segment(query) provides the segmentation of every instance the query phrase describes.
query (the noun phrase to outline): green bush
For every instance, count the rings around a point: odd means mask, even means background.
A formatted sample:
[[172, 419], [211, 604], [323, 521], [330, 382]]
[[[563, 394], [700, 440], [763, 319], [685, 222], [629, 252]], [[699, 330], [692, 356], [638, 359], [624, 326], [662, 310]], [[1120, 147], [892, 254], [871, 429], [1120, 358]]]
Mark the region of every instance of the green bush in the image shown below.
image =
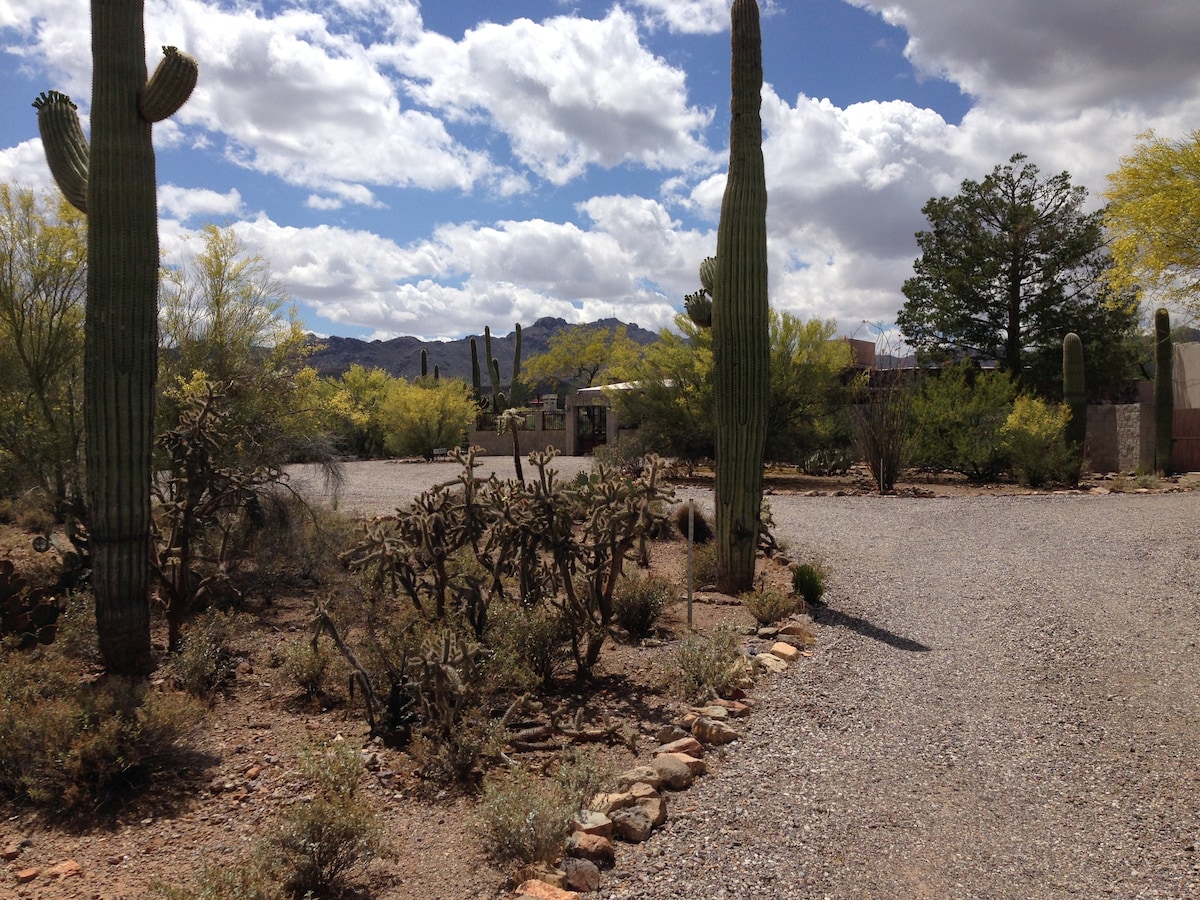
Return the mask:
[[323, 641], [314, 641], [310, 636], [296, 639], [285, 646], [282, 655], [282, 666], [285, 676], [300, 688], [309, 699], [323, 694], [334, 658]]
[[705, 544], [698, 544], [693, 547], [693, 574], [694, 584], [698, 587], [715, 583], [718, 572], [717, 548], [715, 543], [710, 542]]
[[1010, 375], [1001, 371], [980, 371], [967, 361], [946, 368], [925, 378], [913, 404], [915, 427], [912, 463], [923, 467], [960, 473], [975, 481], [995, 480], [1007, 467], [1008, 459], [1002, 443], [1000, 432], [1012, 409], [1016, 391]]
[[660, 576], [638, 577], [623, 576], [618, 584], [613, 597], [613, 610], [615, 623], [627, 631], [632, 638], [639, 639], [650, 634], [656, 621], [676, 592], [675, 585], [667, 579]]
[[1027, 396], [1017, 397], [1012, 411], [1000, 432], [1004, 448], [1010, 457], [1015, 475], [1022, 484], [1037, 487], [1048, 481], [1068, 478], [1072, 468], [1073, 458], [1065, 438], [1066, 429], [1070, 414], [1069, 408], [1064, 404], [1049, 404], [1038, 398]]
[[569, 661], [571, 655], [569, 644], [572, 632], [571, 626], [559, 609], [542, 604], [527, 606], [506, 602], [493, 610], [489, 622], [487, 642], [491, 655], [487, 662], [488, 677], [494, 687], [525, 691], [549, 686], [560, 668]]
[[825, 591], [825, 583], [827, 576], [827, 570], [823, 564], [818, 562], [800, 564], [792, 568], [792, 587], [794, 594], [800, 597], [810, 606], [820, 603]]
[[77, 666], [53, 650], [17, 651], [9, 645], [0, 650], [0, 793], [15, 801], [43, 806], [65, 814], [85, 813], [118, 801], [156, 772], [169, 769], [186, 747], [187, 740], [203, 719], [203, 708], [186, 694], [160, 692], [114, 677], [94, 684], [82, 684]]
[[797, 607], [796, 598], [781, 591], [774, 589], [765, 588], [748, 592], [741, 595], [741, 602], [760, 625], [771, 625], [790, 615], [796, 611]]
[[733, 626], [717, 626], [707, 638], [697, 635], [685, 640], [678, 651], [674, 681], [676, 693], [686, 700], [691, 701], [727, 696], [729, 692], [752, 681], [752, 671], [741, 649], [741, 636]]
[[237, 661], [234, 646], [235, 638], [246, 625], [245, 617], [209, 608], [185, 627], [179, 651], [167, 666], [180, 688], [198, 697], [208, 697], [223, 687], [234, 677]]
[[497, 861], [527, 864], [540, 862], [550, 864], [561, 856], [564, 844], [571, 831], [573, 816], [579, 808], [579, 797], [557, 781], [529, 774], [522, 769], [513, 769], [509, 773], [491, 778], [485, 785], [476, 824], [483, 849]]
[[381, 843], [381, 826], [373, 807], [359, 796], [358, 784], [363, 768], [360, 753], [345, 743], [308, 747], [300, 759], [302, 771], [311, 785], [311, 795], [290, 806], [266, 842], [274, 852], [278, 878], [292, 896], [301, 897], [310, 892], [316, 896], [337, 895], [345, 889], [348, 876], [379, 850]]

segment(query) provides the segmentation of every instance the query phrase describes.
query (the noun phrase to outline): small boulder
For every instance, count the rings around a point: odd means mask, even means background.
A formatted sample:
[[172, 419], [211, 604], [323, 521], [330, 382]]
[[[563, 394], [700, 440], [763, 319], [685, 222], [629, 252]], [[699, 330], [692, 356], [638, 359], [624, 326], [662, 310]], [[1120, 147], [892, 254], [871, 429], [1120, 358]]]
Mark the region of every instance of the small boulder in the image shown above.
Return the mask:
[[706, 718], [699, 718], [692, 726], [693, 734], [701, 743], [711, 746], [723, 745], [743, 737], [740, 733], [725, 723]]
[[611, 837], [613, 829], [611, 820], [603, 813], [592, 810], [581, 810], [575, 814], [573, 821], [573, 831], [605, 837]]
[[653, 829], [654, 825], [649, 813], [639, 805], [618, 810], [613, 816], [614, 829], [618, 837], [631, 843], [641, 843], [648, 839]]
[[613, 842], [607, 837], [580, 832], [576, 832], [569, 837], [566, 850], [567, 857], [590, 860], [601, 868], [612, 868], [615, 864], [615, 848]]
[[661, 782], [661, 777], [653, 767], [646, 765], [639, 765], [618, 775], [616, 779], [616, 785], [620, 791], [628, 791], [634, 784], [643, 783], [657, 787]]
[[568, 857], [562, 861], [562, 866], [566, 876], [568, 887], [582, 893], [589, 893], [599, 891], [601, 879], [599, 868], [590, 860]]

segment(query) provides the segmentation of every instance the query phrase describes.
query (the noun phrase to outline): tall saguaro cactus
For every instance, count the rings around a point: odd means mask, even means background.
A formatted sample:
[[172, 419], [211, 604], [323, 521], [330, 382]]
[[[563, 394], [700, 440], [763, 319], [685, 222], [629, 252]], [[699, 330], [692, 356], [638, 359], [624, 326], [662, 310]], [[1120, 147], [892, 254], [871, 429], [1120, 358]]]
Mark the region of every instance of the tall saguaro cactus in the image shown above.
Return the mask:
[[1077, 333], [1070, 332], [1063, 337], [1063, 384], [1064, 400], [1070, 411], [1070, 419], [1067, 426], [1065, 436], [1071, 454], [1073, 478], [1077, 479], [1082, 470], [1087, 433], [1087, 406], [1085, 386], [1083, 349], [1081, 340]]
[[1155, 447], [1155, 470], [1165, 474], [1171, 474], [1171, 455], [1173, 431], [1174, 394], [1173, 389], [1173, 348], [1170, 331], [1170, 319], [1168, 309], [1158, 308], [1155, 314], [1155, 336], [1154, 340], [1155, 362], [1154, 395]]
[[712, 327], [716, 424], [716, 461], [715, 510], [719, 590], [734, 593], [752, 589], [759, 533], [768, 399], [769, 325], [766, 232], [767, 195], [762, 151], [761, 90], [763, 80], [759, 12], [756, 0], [734, 0], [731, 12], [731, 88], [730, 159], [720, 217], [712, 297]]
[[91, 0], [93, 74], [90, 146], [85, 139], [71, 100], [58, 92], [43, 93], [34, 104], [50, 168], [66, 198], [88, 215], [88, 259], [84, 372], [87, 497], [99, 648], [108, 672], [143, 675], [153, 668], [149, 622], [150, 487], [157, 361], [157, 299], [159, 262], [155, 164], [151, 125], [172, 115], [189, 97], [197, 78], [196, 62], [170, 46], [151, 79], [147, 79], [142, 0]]

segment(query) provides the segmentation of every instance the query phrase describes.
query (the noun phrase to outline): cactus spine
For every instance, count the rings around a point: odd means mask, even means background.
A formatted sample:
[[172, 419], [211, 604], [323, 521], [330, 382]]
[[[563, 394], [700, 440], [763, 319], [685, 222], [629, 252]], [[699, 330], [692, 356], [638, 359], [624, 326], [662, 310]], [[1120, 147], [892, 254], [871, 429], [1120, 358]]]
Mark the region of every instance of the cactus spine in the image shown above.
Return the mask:
[[197, 78], [196, 62], [169, 46], [153, 77], [147, 80], [142, 0], [93, 0], [91, 7], [93, 74], [90, 147], [85, 140], [69, 97], [52, 91], [43, 94], [34, 102], [50, 168], [66, 198], [89, 216], [84, 375], [87, 493], [99, 649], [109, 672], [136, 675], [152, 671], [149, 610], [150, 487], [157, 361], [157, 303], [159, 255], [152, 123], [172, 115], [190, 95]]
[[766, 227], [767, 195], [762, 151], [761, 90], [763, 81], [759, 11], [756, 0], [734, 0], [731, 11], [731, 90], [730, 159], [719, 224], [715, 270], [712, 275], [712, 325], [716, 424], [716, 459], [715, 510], [718, 562], [718, 589], [732, 594], [752, 589], [760, 528], [762, 470], [766, 433], [769, 352]]
[[1173, 348], [1170, 330], [1170, 319], [1168, 310], [1159, 307], [1155, 314], [1155, 343], [1154, 411], [1155, 431], [1155, 470], [1165, 474], [1171, 474], [1171, 456], [1173, 429], [1174, 396], [1173, 391]]
[[1070, 409], [1071, 416], [1066, 435], [1068, 441], [1081, 448], [1086, 441], [1087, 427], [1087, 410], [1085, 386], [1083, 349], [1080, 337], [1072, 332], [1064, 336], [1063, 349], [1063, 381], [1064, 401]]

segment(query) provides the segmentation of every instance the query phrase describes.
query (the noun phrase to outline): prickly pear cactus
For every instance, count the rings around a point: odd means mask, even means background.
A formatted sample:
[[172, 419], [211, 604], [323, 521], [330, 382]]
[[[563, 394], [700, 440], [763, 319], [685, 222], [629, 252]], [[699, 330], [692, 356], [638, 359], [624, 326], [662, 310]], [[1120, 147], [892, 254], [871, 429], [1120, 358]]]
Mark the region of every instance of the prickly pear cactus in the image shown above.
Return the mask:
[[761, 102], [762, 68], [759, 12], [756, 0], [734, 0], [731, 12], [732, 83], [729, 168], [719, 223], [715, 270], [712, 274], [712, 326], [716, 423], [716, 460], [715, 509], [719, 590], [734, 594], [752, 589], [760, 524], [762, 470], [766, 433], [769, 352], [766, 227], [767, 196], [762, 150]]
[[71, 99], [55, 91], [42, 94], [34, 104], [50, 168], [67, 198], [89, 216], [84, 378], [87, 490], [99, 647], [109, 672], [140, 675], [152, 670], [148, 601], [150, 524], [150, 487], [157, 360], [157, 300], [159, 265], [155, 165], [150, 126], [174, 113], [189, 96], [198, 78], [195, 60], [168, 46], [152, 78], [147, 79], [142, 0], [93, 0], [91, 7], [93, 73], [90, 144], [85, 140]]

